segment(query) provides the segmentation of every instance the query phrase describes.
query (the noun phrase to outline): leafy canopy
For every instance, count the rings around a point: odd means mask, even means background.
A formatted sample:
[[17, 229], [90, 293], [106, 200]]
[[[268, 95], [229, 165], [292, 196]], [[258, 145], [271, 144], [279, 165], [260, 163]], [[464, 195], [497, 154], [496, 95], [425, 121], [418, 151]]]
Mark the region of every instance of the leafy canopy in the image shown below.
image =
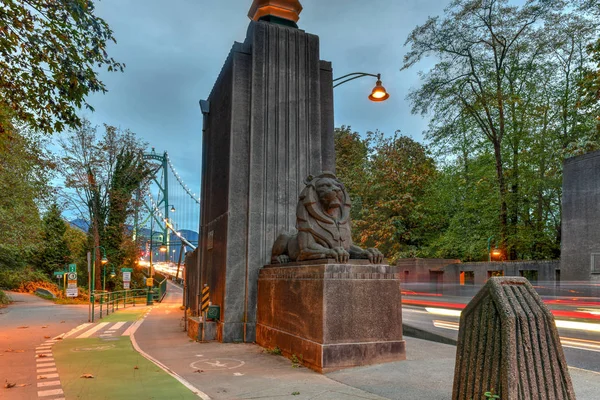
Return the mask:
[[[14, 113], [15, 118], [44, 133], [62, 131], [65, 126], [75, 128], [82, 124], [76, 113], [78, 108], [94, 109], [85, 99], [89, 93], [107, 91], [103, 83], [99, 80], [94, 67], [107, 66], [109, 71], [123, 71], [124, 65], [109, 57], [106, 51], [107, 42], [116, 42], [111, 29], [104, 20], [94, 15], [94, 0], [0, 0], [0, 102]], [[0, 133], [3, 129], [4, 121], [0, 119]]]

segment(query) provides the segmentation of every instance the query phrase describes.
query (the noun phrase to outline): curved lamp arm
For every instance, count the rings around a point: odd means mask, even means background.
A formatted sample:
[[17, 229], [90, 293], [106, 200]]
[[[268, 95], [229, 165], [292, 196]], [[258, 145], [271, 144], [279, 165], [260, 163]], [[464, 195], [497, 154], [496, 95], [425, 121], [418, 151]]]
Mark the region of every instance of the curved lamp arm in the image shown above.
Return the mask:
[[[372, 74], [360, 72], [355, 72], [340, 77], [333, 80], [333, 82], [339, 82], [332, 87], [336, 87], [353, 80], [361, 78], [367, 76], [376, 77], [379, 81], [380, 79], [380, 74]], [[344, 79], [347, 78], [349, 79]]]

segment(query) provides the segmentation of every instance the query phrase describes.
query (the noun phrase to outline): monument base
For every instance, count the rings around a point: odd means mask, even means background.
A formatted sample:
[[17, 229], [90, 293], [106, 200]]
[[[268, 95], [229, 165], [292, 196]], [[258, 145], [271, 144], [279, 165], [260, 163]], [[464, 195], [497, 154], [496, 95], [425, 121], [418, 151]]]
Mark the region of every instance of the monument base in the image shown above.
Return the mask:
[[288, 358], [296, 359], [304, 365], [318, 372], [327, 372], [344, 368], [402, 360], [406, 359], [405, 342], [402, 338], [402, 325], [400, 279], [397, 267], [386, 265], [371, 265], [365, 260], [351, 260], [346, 264], [340, 264], [330, 260], [315, 261], [266, 266], [259, 271], [256, 342], [263, 347], [271, 349], [277, 347]]

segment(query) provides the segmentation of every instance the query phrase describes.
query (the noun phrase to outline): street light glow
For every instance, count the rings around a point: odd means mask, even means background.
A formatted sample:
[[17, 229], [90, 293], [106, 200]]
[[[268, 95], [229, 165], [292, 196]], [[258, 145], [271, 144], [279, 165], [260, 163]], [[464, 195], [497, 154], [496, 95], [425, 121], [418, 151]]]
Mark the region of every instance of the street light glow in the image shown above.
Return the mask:
[[378, 102], [387, 100], [389, 98], [389, 94], [383, 86], [381, 80], [377, 80], [376, 85], [373, 90], [369, 98], [372, 101]]

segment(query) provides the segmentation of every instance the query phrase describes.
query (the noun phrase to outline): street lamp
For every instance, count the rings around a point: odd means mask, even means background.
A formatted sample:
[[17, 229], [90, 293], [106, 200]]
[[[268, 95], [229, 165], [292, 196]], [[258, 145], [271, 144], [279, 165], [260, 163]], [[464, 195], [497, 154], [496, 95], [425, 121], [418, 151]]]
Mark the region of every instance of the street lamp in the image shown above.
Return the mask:
[[353, 80], [368, 76], [377, 78], [376, 86], [373, 88], [372, 93], [368, 97], [371, 101], [378, 102], [387, 100], [390, 96], [389, 94], [383, 86], [381, 80], [381, 74], [372, 74], [361, 72], [354, 72], [335, 79], [332, 81], [335, 83], [333, 87], [335, 88], [343, 84]]
[[502, 253], [500, 249], [496, 246], [495, 247], [492, 251], [491, 246], [491, 242], [493, 238], [494, 240], [494, 236], [490, 236], [488, 239], [487, 243], [488, 257], [488, 261], [491, 262], [492, 260], [492, 255], [496, 257], [499, 257]]

